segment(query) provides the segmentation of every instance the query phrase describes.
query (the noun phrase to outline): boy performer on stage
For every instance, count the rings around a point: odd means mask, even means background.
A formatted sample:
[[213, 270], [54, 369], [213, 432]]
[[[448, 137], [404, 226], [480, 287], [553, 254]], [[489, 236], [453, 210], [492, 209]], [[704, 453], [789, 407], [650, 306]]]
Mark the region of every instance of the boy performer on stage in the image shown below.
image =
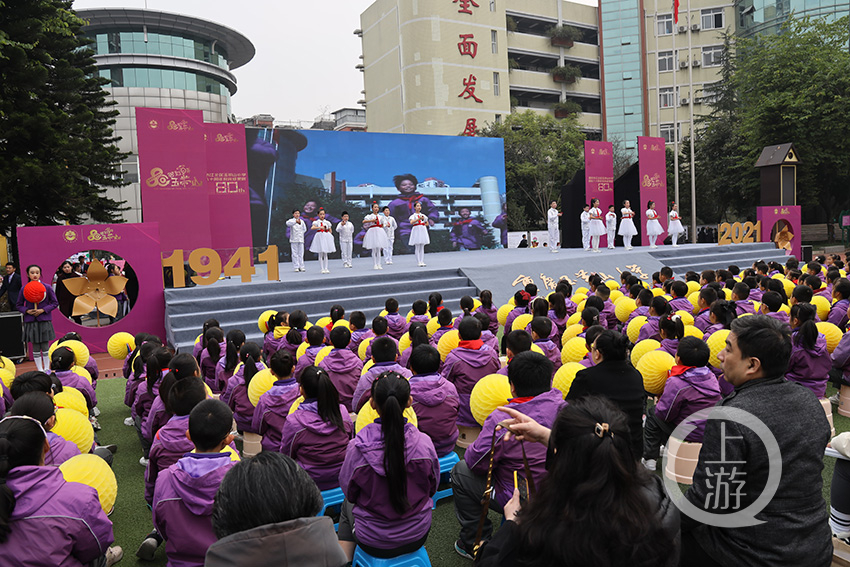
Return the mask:
[[617, 218], [614, 205], [612, 203], [609, 207], [605, 217], [606, 221], [606, 226], [608, 249], [615, 249], [615, 241], [617, 225]]
[[553, 253], [559, 252], [560, 246], [560, 241], [559, 218], [564, 213], [557, 211], [557, 202], [553, 200], [550, 204], [550, 208], [547, 212], [547, 221], [548, 235], [550, 251]]
[[300, 211], [297, 209], [292, 211], [293, 217], [285, 222], [290, 230], [290, 240], [292, 261], [295, 272], [304, 272], [304, 248], [305, 234], [308, 229], [305, 222], [300, 217]]
[[589, 212], [590, 206], [586, 203], [583, 207], [583, 211], [580, 216], [582, 239], [582, 245], [585, 251], [590, 250], [590, 216]]

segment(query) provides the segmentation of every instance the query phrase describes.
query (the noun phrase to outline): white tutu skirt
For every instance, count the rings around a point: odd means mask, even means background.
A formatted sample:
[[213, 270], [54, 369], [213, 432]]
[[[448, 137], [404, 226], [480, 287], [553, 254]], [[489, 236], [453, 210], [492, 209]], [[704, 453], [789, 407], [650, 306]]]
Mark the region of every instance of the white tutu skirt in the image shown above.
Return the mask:
[[664, 233], [661, 223], [657, 219], [647, 220], [647, 236], [658, 236]]
[[590, 225], [590, 236], [601, 236], [606, 235], [606, 231], [605, 224], [600, 220], [591, 220]]
[[324, 252], [329, 254], [335, 252], [336, 248], [335, 247], [334, 239], [331, 233], [327, 232], [318, 232], [314, 237], [310, 247], [310, 251], [316, 253]]
[[629, 218], [621, 221], [619, 229], [618, 234], [622, 236], [628, 237], [637, 235], [637, 230], [634, 224], [633, 219]]
[[370, 250], [379, 249], [383, 249], [388, 245], [389, 241], [382, 227], [371, 227], [366, 233], [363, 243], [363, 247]]
[[667, 231], [669, 235], [676, 234], [680, 234], [684, 232], [684, 230], [680, 220], [673, 220], [669, 222], [668, 231]]
[[412, 227], [409, 240], [409, 245], [413, 246], [419, 244], [430, 244], [430, 239], [428, 229], [424, 226], [417, 225]]

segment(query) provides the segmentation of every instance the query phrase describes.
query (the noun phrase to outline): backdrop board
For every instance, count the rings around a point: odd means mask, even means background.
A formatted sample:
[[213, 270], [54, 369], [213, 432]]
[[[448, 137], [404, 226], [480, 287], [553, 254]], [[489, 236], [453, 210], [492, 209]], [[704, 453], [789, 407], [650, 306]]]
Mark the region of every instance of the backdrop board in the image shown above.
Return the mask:
[[642, 224], [641, 237], [641, 245], [646, 246], [650, 243], [646, 234], [646, 213], [648, 201], [654, 200], [659, 220], [665, 233], [659, 237], [659, 241], [663, 241], [666, 236], [668, 221], [666, 160], [666, 148], [664, 139], [657, 137], [642, 137], [638, 136], [638, 159], [640, 179], [640, 203], [631, 203], [632, 209], [636, 214], [635, 225]]
[[[613, 158], [613, 146], [612, 142], [593, 141], [585, 140], [584, 145], [585, 174], [586, 198], [588, 205], [594, 197], [599, 199], [604, 223], [604, 218], [611, 205], [615, 205], [614, 199]], [[607, 247], [607, 235], [601, 237], [600, 247]], [[619, 210], [615, 209], [619, 219]]]
[[[802, 262], [802, 252], [801, 233], [802, 227], [800, 206], [787, 206], [763, 206], [757, 207], [757, 220], [760, 224], [760, 241], [765, 242], [777, 242], [776, 234], [784, 228], [789, 232], [788, 236], [793, 235], [789, 243], [790, 248], [788, 252]], [[780, 237], [780, 242], [784, 241]]]

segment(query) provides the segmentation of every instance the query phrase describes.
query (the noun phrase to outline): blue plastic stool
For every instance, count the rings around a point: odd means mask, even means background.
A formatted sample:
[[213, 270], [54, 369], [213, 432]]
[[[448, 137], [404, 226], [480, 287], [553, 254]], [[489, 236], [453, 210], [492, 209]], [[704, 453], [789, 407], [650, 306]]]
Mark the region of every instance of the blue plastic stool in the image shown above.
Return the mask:
[[[335, 488], [320, 492], [323, 500], [323, 506], [318, 515], [319, 516], [323, 516], [328, 508], [332, 508], [338, 512], [345, 498], [345, 497], [340, 487]], [[334, 526], [335, 531], [338, 531], [338, 521]]]
[[430, 559], [424, 546], [411, 553], [388, 559], [375, 558], [369, 555], [358, 546], [355, 551], [353, 558], [352, 567], [431, 567]]
[[[444, 475], [448, 475], [447, 483], [451, 483], [450, 473], [454, 465], [459, 462], [459, 456], [453, 451], [439, 459], [440, 471], [441, 477]], [[438, 490], [432, 498], [432, 509], [436, 508], [436, 504], [438, 500], [452, 496], [453, 492], [451, 487], [443, 490]]]

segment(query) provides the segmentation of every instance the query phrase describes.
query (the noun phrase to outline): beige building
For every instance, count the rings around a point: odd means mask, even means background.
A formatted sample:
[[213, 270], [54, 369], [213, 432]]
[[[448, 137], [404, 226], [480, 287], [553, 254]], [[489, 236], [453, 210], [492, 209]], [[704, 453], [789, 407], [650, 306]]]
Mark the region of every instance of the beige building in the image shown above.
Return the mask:
[[[364, 73], [367, 130], [375, 132], [457, 135], [499, 120], [513, 109], [552, 113], [554, 103], [570, 101], [577, 103], [582, 110], [578, 120], [589, 136], [599, 138], [603, 132], [598, 36], [598, 10], [594, 7], [558, 0], [376, 0], [361, 16], [361, 29], [356, 31], [362, 38], [362, 63], [358, 66]], [[559, 23], [578, 28], [580, 36], [571, 47], [553, 47], [548, 30]], [[582, 77], [572, 84], [555, 81], [552, 71], [561, 66], [578, 67]]]

